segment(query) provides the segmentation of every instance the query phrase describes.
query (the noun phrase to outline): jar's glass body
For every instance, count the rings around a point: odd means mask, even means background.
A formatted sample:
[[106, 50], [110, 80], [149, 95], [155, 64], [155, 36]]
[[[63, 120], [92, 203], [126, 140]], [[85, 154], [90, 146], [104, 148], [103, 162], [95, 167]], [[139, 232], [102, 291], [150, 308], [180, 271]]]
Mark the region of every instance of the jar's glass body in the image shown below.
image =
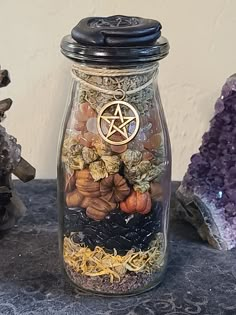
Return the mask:
[[160, 99], [157, 82], [157, 63], [151, 65], [146, 65], [117, 69], [105, 67], [101, 69], [90, 66], [74, 65], [73, 72], [72, 87], [61, 135], [58, 158], [58, 187], [60, 234], [60, 249], [65, 271], [70, 280], [80, 288], [100, 294], [136, 294], [152, 288], [161, 281], [167, 263], [169, 209], [171, 174], [171, 162], [169, 136]]

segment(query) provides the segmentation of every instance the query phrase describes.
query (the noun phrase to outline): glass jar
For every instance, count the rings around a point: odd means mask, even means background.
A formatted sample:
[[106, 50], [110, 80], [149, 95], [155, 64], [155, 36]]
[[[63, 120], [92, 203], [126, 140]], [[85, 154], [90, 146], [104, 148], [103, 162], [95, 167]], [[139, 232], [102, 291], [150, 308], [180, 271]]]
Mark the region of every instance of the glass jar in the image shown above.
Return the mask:
[[160, 35], [161, 26], [159, 22], [135, 17], [114, 16], [105, 18], [85, 18], [72, 31], [72, 36], [64, 37], [61, 44], [62, 53], [75, 61], [72, 67], [72, 84], [60, 140], [58, 156], [58, 182], [60, 251], [66, 276], [80, 289], [100, 294], [131, 295], [148, 290], [160, 283], [166, 267], [167, 259], [171, 169], [170, 143], [157, 83], [158, 61], [168, 54], [169, 48], [168, 41]]

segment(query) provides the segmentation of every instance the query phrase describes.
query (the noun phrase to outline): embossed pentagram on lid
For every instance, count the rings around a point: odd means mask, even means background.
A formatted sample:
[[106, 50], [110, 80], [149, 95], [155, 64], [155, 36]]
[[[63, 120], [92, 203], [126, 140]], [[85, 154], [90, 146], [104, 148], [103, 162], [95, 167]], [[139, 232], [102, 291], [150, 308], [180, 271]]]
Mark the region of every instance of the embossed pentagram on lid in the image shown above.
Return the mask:
[[126, 16], [116, 15], [117, 16], [103, 17], [89, 17], [82, 20], [73, 28], [72, 33], [72, 38], [77, 42], [86, 45], [111, 46], [140, 46], [153, 43], [160, 37], [161, 33], [161, 25], [158, 21], [136, 17], [130, 17]]

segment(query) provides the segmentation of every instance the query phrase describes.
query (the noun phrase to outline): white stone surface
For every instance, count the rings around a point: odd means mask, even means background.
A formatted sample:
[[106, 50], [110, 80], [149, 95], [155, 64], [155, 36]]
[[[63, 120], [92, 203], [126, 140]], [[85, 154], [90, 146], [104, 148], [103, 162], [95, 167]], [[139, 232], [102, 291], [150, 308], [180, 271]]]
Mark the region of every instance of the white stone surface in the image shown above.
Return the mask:
[[173, 180], [181, 179], [187, 167], [191, 154], [197, 150], [203, 133], [208, 127], [208, 122], [213, 113], [213, 105], [227, 76], [231, 75], [235, 70], [236, 43], [234, 34], [236, 27], [236, 1], [231, 0], [177, 0], [149, 0], [145, 1], [139, 0], [133, 1], [119, 0], [87, 1], [71, 0], [9, 0], [5, 1], [0, 0], [0, 64], [11, 71], [12, 82], [7, 89], [0, 89], [0, 98], [7, 96], [13, 98], [14, 102], [5, 124], [9, 132], [16, 136], [22, 145], [24, 157], [32, 163], [37, 169], [37, 178], [56, 178], [56, 152], [58, 135], [66, 101], [67, 93], [69, 86], [69, 63], [60, 53], [59, 45], [62, 36], [70, 32], [71, 28], [84, 16], [122, 14], [143, 16], [160, 20], [163, 26], [163, 35], [169, 39], [171, 47], [170, 55], [161, 62], [159, 81], [163, 104], [167, 118], [171, 136], [173, 157]]

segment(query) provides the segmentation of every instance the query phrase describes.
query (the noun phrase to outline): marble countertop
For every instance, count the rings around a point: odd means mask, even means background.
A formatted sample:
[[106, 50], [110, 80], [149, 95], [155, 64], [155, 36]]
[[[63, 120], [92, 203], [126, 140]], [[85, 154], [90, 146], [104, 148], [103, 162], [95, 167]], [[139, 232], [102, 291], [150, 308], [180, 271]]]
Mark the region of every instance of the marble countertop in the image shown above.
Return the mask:
[[57, 229], [56, 182], [52, 180], [37, 180], [27, 184], [16, 182], [17, 189], [28, 208], [27, 214], [19, 221], [17, 226], [5, 235], [0, 235], [0, 314], [13, 315], [49, 315], [53, 314], [62, 315], [143, 315], [155, 314], [166, 315], [190, 315], [195, 314], [210, 315], [236, 315], [236, 250], [225, 252], [216, 251], [200, 240], [194, 229], [188, 224], [172, 220], [170, 225], [171, 235], [170, 245], [171, 251], [169, 265], [164, 282], [156, 289], [138, 296], [126, 298], [104, 298], [82, 293], [72, 288], [65, 282], [61, 272], [58, 256]]

